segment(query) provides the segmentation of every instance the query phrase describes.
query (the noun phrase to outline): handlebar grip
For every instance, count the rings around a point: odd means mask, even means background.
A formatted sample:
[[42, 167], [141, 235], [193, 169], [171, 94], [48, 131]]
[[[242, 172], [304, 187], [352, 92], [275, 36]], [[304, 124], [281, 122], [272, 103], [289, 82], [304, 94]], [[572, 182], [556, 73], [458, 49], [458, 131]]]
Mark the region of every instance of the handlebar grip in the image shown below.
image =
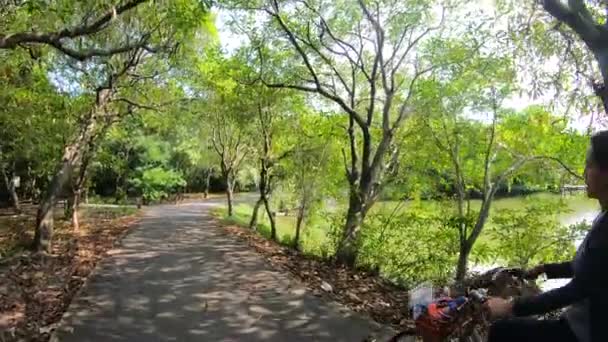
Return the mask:
[[469, 294], [472, 298], [480, 302], [485, 302], [487, 299], [486, 295], [481, 292], [477, 290], [471, 290]]

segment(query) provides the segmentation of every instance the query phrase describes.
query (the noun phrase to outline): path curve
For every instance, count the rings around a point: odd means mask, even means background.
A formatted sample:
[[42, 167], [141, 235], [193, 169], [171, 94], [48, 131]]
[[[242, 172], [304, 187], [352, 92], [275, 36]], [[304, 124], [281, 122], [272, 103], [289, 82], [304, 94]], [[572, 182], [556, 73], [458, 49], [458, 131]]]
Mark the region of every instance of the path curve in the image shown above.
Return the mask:
[[210, 209], [219, 203], [221, 199], [202, 202], [145, 208], [141, 222], [98, 266], [85, 288], [73, 302], [62, 320], [53, 340], [64, 342], [122, 341], [137, 342], [174, 341], [360, 341], [378, 329], [377, 325], [337, 304], [314, 296], [307, 291], [303, 285], [286, 274], [273, 270], [264, 259], [243, 242], [225, 234], [210, 213]]

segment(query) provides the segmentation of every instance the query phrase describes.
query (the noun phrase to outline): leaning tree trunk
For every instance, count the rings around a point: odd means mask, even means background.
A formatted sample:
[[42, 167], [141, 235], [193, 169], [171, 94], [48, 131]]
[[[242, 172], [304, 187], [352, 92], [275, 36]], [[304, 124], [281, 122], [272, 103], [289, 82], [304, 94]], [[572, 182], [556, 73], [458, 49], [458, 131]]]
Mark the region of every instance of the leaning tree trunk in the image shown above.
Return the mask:
[[7, 173], [3, 168], [2, 170], [3, 176], [5, 183], [7, 189], [9, 193], [11, 198], [11, 202], [16, 213], [19, 214], [21, 211], [19, 199], [13, 179], [8, 177]]
[[61, 163], [48, 188], [45, 195], [41, 200], [37, 215], [37, 219], [34, 240], [34, 250], [39, 251], [50, 252], [54, 221], [53, 210], [57, 202], [58, 197], [70, 180], [75, 163], [79, 158], [82, 152], [84, 138], [91, 134], [94, 125], [90, 124], [83, 134], [80, 135], [76, 142], [69, 145], [65, 148]]
[[69, 218], [75, 231], [79, 231], [79, 207], [83, 192], [85, 195], [85, 200], [88, 201], [86, 193], [87, 193], [85, 184], [87, 179], [90, 164], [97, 150], [98, 138], [104, 136], [112, 124], [111, 120], [106, 121], [97, 135], [91, 135], [88, 140], [82, 155], [78, 174], [73, 185], [71, 196], [69, 200], [71, 216]]
[[263, 199], [260, 197], [256, 202], [253, 209], [251, 219], [249, 224], [249, 228], [255, 230], [257, 227], [258, 215], [259, 209], [263, 202]]
[[[79, 231], [79, 207], [82, 195], [82, 194], [86, 192], [85, 185], [89, 163], [92, 156], [87, 156], [81, 164], [78, 177], [77, 178], [71, 195], [71, 222], [73, 227], [75, 231]], [[90, 150], [89, 153], [93, 153]]]
[[37, 215], [36, 227], [34, 239], [34, 248], [36, 251], [51, 252], [51, 242], [54, 222], [53, 211], [54, 207], [57, 203], [57, 199], [65, 185], [69, 180], [73, 165], [74, 156], [77, 146], [73, 145], [69, 145], [65, 150], [63, 160], [58, 171], [54, 176], [49, 186], [45, 195], [41, 200]]
[[305, 206], [302, 202], [298, 209], [296, 220], [295, 234], [293, 242], [293, 248], [299, 251], [300, 249], [300, 243], [302, 227], [304, 222], [305, 215], [306, 213]]
[[57, 202], [58, 197], [70, 180], [74, 166], [80, 161], [97, 128], [96, 113], [110, 102], [111, 89], [100, 89], [97, 94], [97, 99], [95, 105], [87, 115], [86, 120], [84, 120], [79, 133], [72, 142], [65, 147], [61, 161], [44, 196], [41, 200], [37, 214], [36, 227], [33, 246], [36, 251], [47, 252], [51, 251], [51, 245], [54, 221], [53, 210]]
[[263, 198], [263, 202], [269, 219], [271, 231], [271, 236], [270, 236], [273, 241], [277, 241], [277, 234], [275, 216], [270, 207], [269, 200], [266, 194]]
[[495, 188], [491, 188], [489, 195], [485, 195], [476, 223], [470, 235], [466, 239], [461, 238], [459, 256], [456, 273], [456, 281], [463, 281], [468, 271], [468, 259], [475, 243], [483, 230], [488, 219], [495, 192]]

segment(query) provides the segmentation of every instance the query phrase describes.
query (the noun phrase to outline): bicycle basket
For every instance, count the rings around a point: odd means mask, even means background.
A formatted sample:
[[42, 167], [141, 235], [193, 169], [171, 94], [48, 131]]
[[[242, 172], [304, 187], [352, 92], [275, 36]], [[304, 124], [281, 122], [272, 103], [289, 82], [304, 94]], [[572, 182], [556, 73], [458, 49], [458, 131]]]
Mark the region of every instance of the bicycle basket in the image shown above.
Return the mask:
[[443, 298], [428, 305], [424, 313], [419, 316], [415, 321], [417, 331], [420, 335], [435, 338], [444, 338], [452, 334], [458, 327], [458, 314], [460, 313], [460, 309], [466, 304], [467, 300], [465, 297], [460, 297], [455, 299], [449, 298]]

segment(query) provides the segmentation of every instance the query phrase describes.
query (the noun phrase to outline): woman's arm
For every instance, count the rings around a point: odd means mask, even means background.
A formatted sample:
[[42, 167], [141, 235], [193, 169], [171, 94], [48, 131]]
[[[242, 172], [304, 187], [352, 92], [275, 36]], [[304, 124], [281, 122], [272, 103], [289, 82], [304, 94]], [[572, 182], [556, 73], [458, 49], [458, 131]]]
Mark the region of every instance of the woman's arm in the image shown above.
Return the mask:
[[576, 279], [574, 279], [565, 286], [548, 291], [536, 296], [528, 297], [522, 297], [515, 300], [513, 307], [513, 314], [516, 316], [526, 316], [542, 314], [562, 308], [583, 299], [585, 295]]
[[608, 341], [608, 294], [606, 290], [608, 286], [608, 272], [605, 271], [608, 264], [608, 241], [595, 240], [591, 242], [590, 247], [585, 251], [585, 255], [575, 276], [570, 283], [563, 287], [552, 290], [534, 297], [517, 299], [514, 303], [512, 311], [515, 316], [524, 316], [542, 314], [564, 307], [587, 298], [590, 304], [590, 330], [591, 341], [596, 342]]
[[551, 263], [542, 265], [543, 270], [546, 275], [548, 279], [570, 278], [574, 277], [574, 273], [571, 260], [567, 262], [559, 263]]

